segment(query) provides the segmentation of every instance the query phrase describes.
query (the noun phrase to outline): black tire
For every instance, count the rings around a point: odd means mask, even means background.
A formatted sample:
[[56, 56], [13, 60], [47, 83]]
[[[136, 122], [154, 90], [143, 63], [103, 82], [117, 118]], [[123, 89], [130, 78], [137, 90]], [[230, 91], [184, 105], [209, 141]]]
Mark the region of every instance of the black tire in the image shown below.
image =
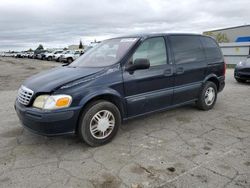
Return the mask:
[[[217, 98], [217, 85], [216, 87], [215, 83], [209, 81], [205, 83], [200, 93], [197, 103], [196, 103], [198, 108], [201, 110], [209, 110], [213, 108], [216, 102]], [[209, 88], [211, 91], [211, 87], [214, 91], [214, 97], [210, 104], [207, 104], [206, 101], [206, 93], [208, 90]]]
[[48, 59], [46, 60], [51, 61], [52, 59], [52, 57], [48, 57]]
[[73, 61], [73, 59], [72, 58], [68, 58], [67, 61], [67, 63], [71, 64]]
[[[119, 109], [113, 103], [103, 100], [98, 100], [88, 105], [81, 115], [79, 123], [77, 133], [78, 131], [78, 134], [84, 142], [93, 147], [94, 147], [106, 144], [112, 140], [117, 133], [118, 130], [121, 123], [121, 117]], [[115, 124], [112, 131], [110, 131], [110, 134], [105, 138], [95, 138], [92, 134], [90, 128], [91, 121], [92, 119], [95, 115], [104, 110], [106, 110], [112, 113], [114, 120]]]
[[239, 78], [235, 78], [237, 82], [241, 83], [245, 83], [247, 81]]

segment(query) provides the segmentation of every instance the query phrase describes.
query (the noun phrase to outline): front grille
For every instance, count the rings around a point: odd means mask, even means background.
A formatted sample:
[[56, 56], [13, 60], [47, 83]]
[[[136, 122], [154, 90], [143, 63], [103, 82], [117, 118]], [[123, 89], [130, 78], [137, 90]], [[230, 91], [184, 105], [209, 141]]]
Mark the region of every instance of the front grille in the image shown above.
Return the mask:
[[34, 92], [33, 91], [29, 89], [24, 86], [21, 86], [18, 92], [18, 96], [17, 98], [20, 103], [24, 105], [28, 105], [29, 104]]

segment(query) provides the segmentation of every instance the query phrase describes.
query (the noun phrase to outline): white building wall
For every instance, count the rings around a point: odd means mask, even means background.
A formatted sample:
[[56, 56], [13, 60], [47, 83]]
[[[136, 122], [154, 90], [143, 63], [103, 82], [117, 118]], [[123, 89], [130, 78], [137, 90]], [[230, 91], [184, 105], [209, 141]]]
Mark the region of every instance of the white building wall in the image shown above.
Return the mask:
[[222, 34], [226, 34], [226, 35], [229, 40], [229, 42], [234, 42], [236, 41], [238, 37], [243, 37], [250, 36], [250, 25], [246, 25], [244, 26], [244, 25], [242, 26], [234, 27], [222, 29], [207, 31], [205, 32], [211, 32], [216, 35], [217, 34], [221, 33]]
[[223, 54], [226, 62], [228, 64], [236, 64], [240, 62], [241, 61], [245, 61], [250, 52], [250, 42], [238, 42], [236, 43], [221, 43], [219, 44], [221, 48]]

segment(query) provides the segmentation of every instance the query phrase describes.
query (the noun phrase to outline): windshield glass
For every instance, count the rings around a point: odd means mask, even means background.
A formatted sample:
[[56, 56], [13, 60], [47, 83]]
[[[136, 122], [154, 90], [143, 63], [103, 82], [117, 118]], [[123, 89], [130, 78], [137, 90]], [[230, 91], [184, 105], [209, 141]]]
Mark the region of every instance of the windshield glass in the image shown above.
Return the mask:
[[117, 63], [126, 53], [136, 42], [139, 38], [115, 38], [117, 39], [112, 39], [106, 40], [89, 50], [79, 58], [70, 65], [70, 66], [77, 67], [103, 67], [111, 65]]
[[67, 51], [63, 54], [71, 54], [75, 52], [72, 51]]
[[52, 53], [57, 54], [62, 53], [64, 51], [55, 51]]

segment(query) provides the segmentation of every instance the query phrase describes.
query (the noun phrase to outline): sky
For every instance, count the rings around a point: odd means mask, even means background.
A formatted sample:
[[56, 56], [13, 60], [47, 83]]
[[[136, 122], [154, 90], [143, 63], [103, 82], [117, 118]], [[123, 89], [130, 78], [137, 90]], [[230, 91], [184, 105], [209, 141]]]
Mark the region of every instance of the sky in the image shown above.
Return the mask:
[[0, 51], [7, 50], [26, 50], [30, 48], [35, 49], [40, 43], [46, 48], [66, 47], [72, 44], [79, 44], [80, 38], [84, 44], [88, 44], [94, 40], [103, 40], [108, 38], [131, 34], [142, 33], [172, 32], [201, 33], [208, 30], [247, 24], [250, 24], [250, 0], [184, 0], [180, 1], [174, 0], [0, 0]]

